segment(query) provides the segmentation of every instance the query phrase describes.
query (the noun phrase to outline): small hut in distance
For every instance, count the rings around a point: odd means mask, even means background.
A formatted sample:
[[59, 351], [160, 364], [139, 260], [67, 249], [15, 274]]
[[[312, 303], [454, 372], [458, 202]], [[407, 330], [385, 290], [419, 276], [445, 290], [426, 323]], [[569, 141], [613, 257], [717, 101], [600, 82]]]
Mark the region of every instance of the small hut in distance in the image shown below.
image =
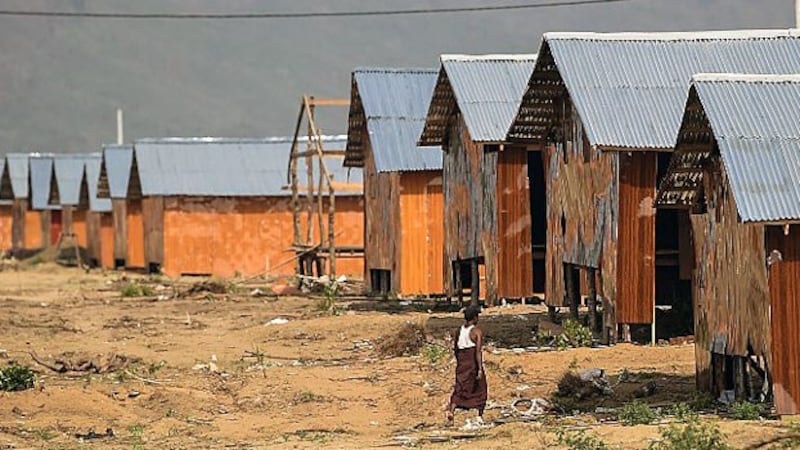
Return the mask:
[[[161, 271], [169, 276], [190, 275], [212, 275], [228, 277], [238, 274], [250, 276], [262, 274], [277, 275], [294, 275], [296, 255], [293, 247], [293, 230], [291, 194], [284, 184], [289, 163], [291, 141], [284, 138], [269, 139], [207, 138], [166, 138], [135, 141], [128, 190], [128, 207], [133, 201], [141, 205], [143, 240], [142, 249], [146, 268], [152, 272]], [[363, 204], [360, 171], [354, 171], [352, 183], [344, 183], [336, 192], [337, 241], [344, 245], [363, 246]], [[339, 273], [360, 276], [363, 272], [363, 258], [359, 257], [343, 257], [337, 262]], [[339, 163], [339, 170], [332, 173], [336, 180], [347, 180]], [[129, 240], [128, 255], [132, 253], [133, 242]], [[344, 143], [340, 137], [329, 141]]]
[[693, 280], [697, 375], [698, 387], [716, 394], [731, 389], [741, 401], [756, 397], [761, 393], [751, 391], [753, 375], [772, 380], [776, 411], [783, 416], [800, 414], [800, 325], [797, 320], [800, 315], [800, 185], [797, 178], [800, 168], [800, 75], [699, 74], [693, 77], [674, 154], [658, 193], [657, 207], [682, 209], [690, 213], [695, 256]]
[[443, 225], [442, 160], [441, 151], [434, 147], [417, 147], [416, 142], [424, 122], [437, 74], [435, 70], [411, 69], [361, 68], [353, 71], [345, 167], [363, 167], [365, 202], [365, 281], [372, 294], [394, 293], [401, 296], [443, 294]]
[[133, 145], [105, 145], [103, 150], [97, 189], [98, 198], [108, 198], [111, 202], [112, 212], [113, 234], [112, 244], [113, 248], [113, 268], [128, 267], [128, 249], [130, 245], [127, 206], [128, 189], [131, 172], [131, 168], [133, 153]]
[[477, 303], [482, 291], [487, 304], [494, 304], [501, 298], [525, 298], [534, 296], [534, 287], [529, 178], [528, 173], [529, 154], [524, 146], [512, 146], [505, 143], [506, 133], [514, 118], [535, 62], [535, 55], [443, 55], [439, 72], [424, 127], [418, 142], [420, 146], [437, 146], [443, 149], [445, 285], [448, 297], [455, 296], [462, 297], [465, 287], [469, 288], [472, 303]]

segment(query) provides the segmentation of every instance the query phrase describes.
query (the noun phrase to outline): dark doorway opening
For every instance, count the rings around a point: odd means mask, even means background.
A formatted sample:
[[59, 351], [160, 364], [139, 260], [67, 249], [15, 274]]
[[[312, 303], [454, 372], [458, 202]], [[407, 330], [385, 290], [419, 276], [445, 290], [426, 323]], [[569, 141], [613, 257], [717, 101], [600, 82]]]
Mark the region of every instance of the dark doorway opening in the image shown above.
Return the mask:
[[370, 274], [371, 292], [376, 295], [385, 295], [390, 293], [391, 289], [391, 271], [382, 269], [370, 269]]
[[547, 224], [546, 191], [546, 183], [542, 151], [528, 151], [528, 174], [530, 198], [531, 228], [531, 238], [533, 265], [533, 292], [538, 293], [543, 293], [545, 289], [545, 271]]
[[[694, 334], [691, 279], [694, 266], [694, 255], [688, 211], [680, 209], [666, 209], [660, 208], [656, 210], [655, 243], [656, 309], [655, 313], [656, 329], [656, 338], [661, 339]], [[671, 153], [659, 153], [657, 163], [657, 187], [660, 183], [668, 170]]]

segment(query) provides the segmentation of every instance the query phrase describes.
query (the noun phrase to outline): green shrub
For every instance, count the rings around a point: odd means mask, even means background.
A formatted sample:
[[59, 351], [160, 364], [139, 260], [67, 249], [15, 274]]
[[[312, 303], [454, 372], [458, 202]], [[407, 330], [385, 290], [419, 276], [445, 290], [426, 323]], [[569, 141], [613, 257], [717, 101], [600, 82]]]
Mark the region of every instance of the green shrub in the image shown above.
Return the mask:
[[20, 391], [30, 389], [34, 387], [36, 376], [32, 370], [24, 366], [14, 364], [0, 370], [0, 390], [5, 391]]
[[562, 428], [556, 431], [557, 443], [567, 447], [571, 450], [605, 450], [609, 447], [598, 437], [592, 433], [588, 433], [584, 430], [569, 431]]
[[618, 418], [621, 423], [626, 426], [643, 425], [650, 424], [654, 422], [658, 416], [656, 412], [646, 404], [636, 400], [623, 406], [618, 413]]
[[697, 418], [697, 413], [688, 403], [682, 402], [675, 405], [669, 410], [669, 414], [675, 417], [676, 420], [680, 422], [685, 422]]
[[759, 405], [745, 401], [738, 401], [731, 404], [728, 409], [733, 418], [739, 420], [757, 420], [760, 418], [762, 410], [760, 405]]
[[674, 424], [659, 429], [661, 439], [650, 444], [649, 450], [729, 450], [730, 448], [726, 441], [725, 437], [716, 424], [702, 422], [697, 418], [693, 418], [684, 425]]
[[421, 350], [421, 356], [428, 362], [432, 365], [437, 365], [441, 362], [445, 360], [449, 355], [448, 349], [444, 347], [439, 345], [427, 344]]
[[563, 334], [571, 347], [591, 347], [593, 338], [591, 330], [587, 327], [583, 326], [580, 322], [572, 319], [566, 319], [563, 324]]
[[122, 287], [120, 291], [122, 297], [146, 297], [154, 295], [154, 291], [150, 286], [143, 285], [136, 283], [128, 283]]
[[697, 392], [689, 405], [692, 410], [696, 411], [700, 411], [715, 410], [717, 403], [713, 396], [707, 392]]

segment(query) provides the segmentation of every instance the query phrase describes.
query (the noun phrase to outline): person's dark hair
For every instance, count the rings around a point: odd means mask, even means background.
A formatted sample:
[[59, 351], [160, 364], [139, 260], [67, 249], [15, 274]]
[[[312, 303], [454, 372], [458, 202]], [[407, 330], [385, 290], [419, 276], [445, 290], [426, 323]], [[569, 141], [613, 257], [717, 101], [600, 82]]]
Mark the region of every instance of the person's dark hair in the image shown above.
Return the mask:
[[465, 321], [471, 321], [477, 317], [479, 316], [480, 312], [479, 308], [472, 306], [468, 306], [464, 311], [464, 315]]

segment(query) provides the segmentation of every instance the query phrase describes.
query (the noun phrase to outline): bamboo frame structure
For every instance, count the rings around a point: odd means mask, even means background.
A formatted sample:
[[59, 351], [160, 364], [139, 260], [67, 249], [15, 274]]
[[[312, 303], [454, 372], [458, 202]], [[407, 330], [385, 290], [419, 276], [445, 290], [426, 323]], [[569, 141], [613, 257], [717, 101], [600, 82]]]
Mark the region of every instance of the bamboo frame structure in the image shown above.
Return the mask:
[[[329, 263], [327, 274], [330, 278], [335, 278], [337, 253], [347, 252], [352, 253], [354, 249], [337, 247], [334, 242], [337, 235], [335, 228], [335, 189], [332, 178], [325, 162], [326, 158], [343, 156], [343, 149], [331, 150], [324, 150], [322, 134], [315, 120], [316, 107], [349, 107], [349, 99], [320, 98], [304, 95], [294, 131], [289, 162], [289, 181], [292, 194], [292, 205], [294, 240], [293, 249], [296, 254], [298, 275], [311, 275], [316, 265], [317, 276], [322, 276], [324, 269], [323, 259], [327, 258]], [[302, 158], [306, 161], [306, 186], [300, 186], [298, 170], [298, 161]], [[300, 150], [302, 124], [305, 120], [307, 126], [306, 147], [304, 151]], [[304, 212], [306, 216], [305, 231], [301, 220]], [[315, 217], [319, 232], [314, 234]], [[315, 172], [318, 168], [319, 173], [315, 185]], [[327, 211], [324, 204], [326, 196], [328, 201]], [[324, 218], [327, 213], [327, 231]], [[305, 205], [301, 205], [301, 198], [305, 199]]]

